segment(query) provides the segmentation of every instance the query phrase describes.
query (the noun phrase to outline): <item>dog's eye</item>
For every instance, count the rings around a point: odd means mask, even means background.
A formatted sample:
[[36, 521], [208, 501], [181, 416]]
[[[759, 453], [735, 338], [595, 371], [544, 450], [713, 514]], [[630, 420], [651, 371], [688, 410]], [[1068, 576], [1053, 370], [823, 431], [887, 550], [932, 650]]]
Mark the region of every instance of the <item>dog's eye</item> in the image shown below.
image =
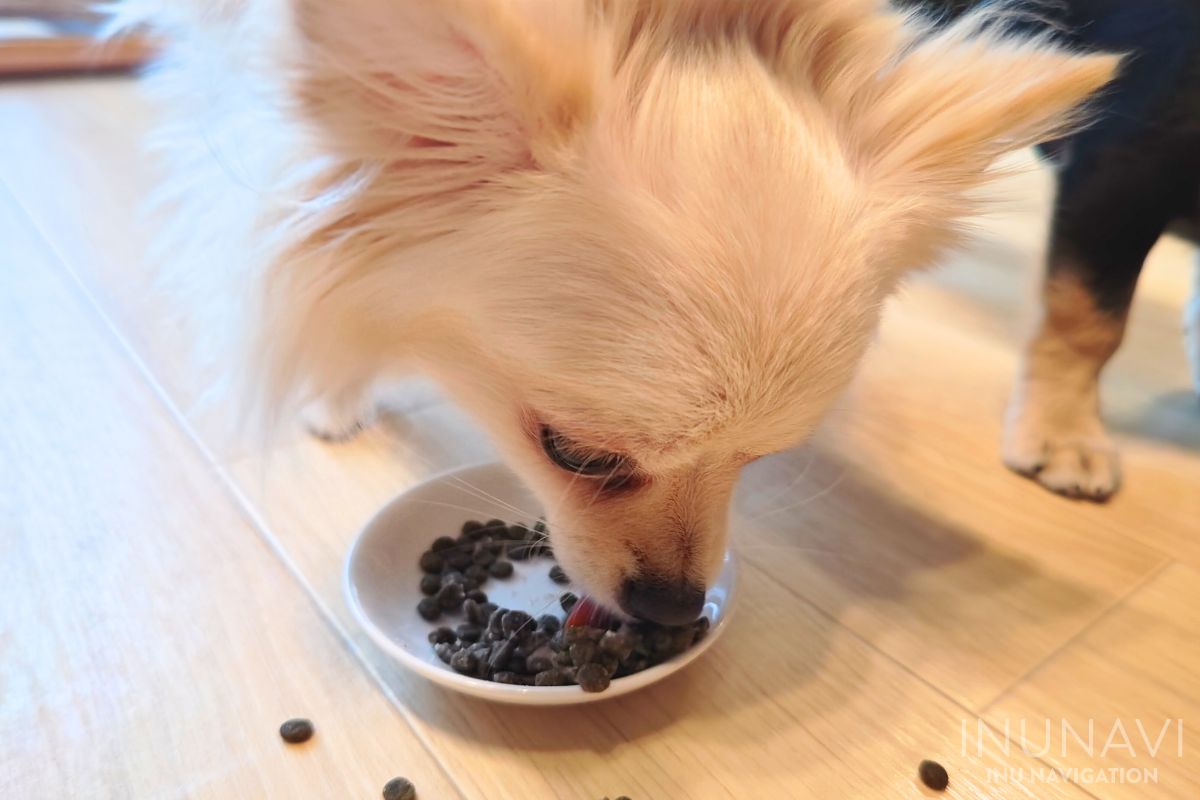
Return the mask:
[[618, 454], [589, 452], [585, 451], [548, 425], [542, 425], [540, 433], [541, 446], [548, 458], [560, 468], [584, 476], [605, 478], [606, 482], [618, 482], [631, 471], [627, 459]]

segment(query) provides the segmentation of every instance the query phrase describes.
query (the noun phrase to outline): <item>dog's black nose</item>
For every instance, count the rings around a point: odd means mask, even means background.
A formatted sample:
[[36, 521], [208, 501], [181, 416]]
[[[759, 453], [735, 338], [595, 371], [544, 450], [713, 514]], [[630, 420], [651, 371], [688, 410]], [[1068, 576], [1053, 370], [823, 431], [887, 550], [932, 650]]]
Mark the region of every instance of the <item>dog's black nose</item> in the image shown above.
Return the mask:
[[665, 625], [680, 625], [692, 622], [699, 616], [705, 601], [705, 592], [703, 588], [690, 583], [658, 581], [647, 578], [625, 580], [618, 601], [625, 612], [637, 618]]

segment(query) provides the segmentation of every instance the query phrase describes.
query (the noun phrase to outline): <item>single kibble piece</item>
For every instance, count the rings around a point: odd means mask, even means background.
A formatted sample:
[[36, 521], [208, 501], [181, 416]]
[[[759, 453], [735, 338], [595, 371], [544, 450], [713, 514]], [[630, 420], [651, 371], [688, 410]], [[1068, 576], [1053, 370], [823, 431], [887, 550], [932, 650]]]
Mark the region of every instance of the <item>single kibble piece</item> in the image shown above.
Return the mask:
[[431, 644], [435, 644], [453, 642], [457, 637], [455, 631], [448, 627], [440, 627], [435, 629], [428, 634], [428, 639]]
[[439, 575], [433, 574], [426, 574], [422, 576], [420, 584], [420, 589], [423, 594], [427, 596], [431, 596], [437, 593], [442, 588], [442, 579]]
[[554, 565], [549, 572], [549, 576], [552, 581], [558, 584], [566, 584], [570, 582], [570, 579], [560, 565]]
[[478, 589], [467, 591], [467, 598], [481, 605], [488, 602], [488, 597], [486, 593]]
[[925, 760], [919, 763], [919, 776], [923, 784], [929, 788], [938, 791], [943, 791], [948, 787], [949, 781], [949, 777], [945, 768], [940, 764], [934, 761], [929, 760]]
[[472, 553], [468, 550], [460, 549], [448, 552], [445, 561], [452, 567], [457, 570], [464, 570], [472, 564]]
[[583, 691], [592, 693], [604, 691], [610, 685], [611, 676], [600, 664], [585, 664], [577, 669], [576, 676], [576, 681]]
[[574, 594], [570, 592], [565, 592], [560, 598], [560, 604], [564, 611], [565, 612], [569, 613], [578, 600], [578, 597]]
[[464, 538], [468, 538], [474, 535], [484, 527], [483, 523], [475, 520], [469, 520], [463, 524], [460, 533]]
[[478, 660], [474, 653], [468, 650], [460, 650], [452, 655], [449, 663], [452, 668], [461, 674], [471, 674], [475, 672], [478, 666]]
[[509, 547], [507, 553], [508, 557], [513, 561], [524, 561], [530, 558], [531, 553], [530, 550], [531, 545], [524, 543], [518, 543]]
[[436, 553], [440, 553], [447, 550], [453, 549], [456, 545], [456, 540], [448, 536], [437, 537], [432, 544], [430, 550]]
[[386, 800], [415, 800], [416, 796], [415, 786], [408, 779], [401, 777], [396, 777], [387, 782], [383, 788], [382, 797]]
[[484, 529], [485, 533], [494, 537], [503, 537], [507, 535], [508, 526], [504, 521], [497, 519], [493, 519], [484, 524]]
[[487, 569], [489, 574], [493, 577], [501, 579], [511, 577], [514, 571], [512, 561], [498, 560], [490, 564]]
[[279, 732], [284, 741], [290, 744], [299, 744], [307, 741], [314, 735], [314, 728], [313, 724], [310, 720], [302, 718], [296, 718], [285, 721], [280, 727]]
[[466, 568], [464, 575], [464, 583], [473, 582], [478, 586], [483, 584], [488, 579], [489, 573], [485, 565], [473, 564]]
[[422, 553], [418, 564], [424, 573], [435, 574], [441, 573], [445, 565], [445, 560], [442, 555], [431, 550]]
[[547, 533], [547, 526], [545, 520], [540, 519], [534, 524], [533, 531], [539, 534], [543, 534]]
[[457, 638], [464, 642], [471, 643], [479, 642], [483, 634], [483, 629], [481, 625], [470, 623], [463, 623], [456, 627]]
[[437, 602], [443, 610], [452, 610], [462, 606], [465, 600], [465, 593], [462, 586], [457, 584], [450, 584], [443, 587], [438, 593], [436, 597]]
[[417, 610], [420, 616], [427, 621], [431, 622], [435, 621], [440, 617], [441, 611], [441, 606], [435, 597], [425, 597], [417, 604]]
[[538, 629], [551, 636], [558, 632], [561, 627], [561, 621], [556, 617], [549, 614], [545, 614], [538, 618]]

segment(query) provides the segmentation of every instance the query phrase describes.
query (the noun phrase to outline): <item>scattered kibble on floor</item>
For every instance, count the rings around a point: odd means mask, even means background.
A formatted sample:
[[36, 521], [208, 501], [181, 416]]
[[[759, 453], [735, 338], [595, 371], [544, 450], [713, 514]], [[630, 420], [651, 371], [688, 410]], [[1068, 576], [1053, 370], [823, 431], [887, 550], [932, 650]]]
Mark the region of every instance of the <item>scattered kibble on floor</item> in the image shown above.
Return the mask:
[[[440, 536], [420, 557], [422, 598], [416, 610], [428, 622], [437, 622], [446, 614], [461, 614], [464, 620], [455, 626], [442, 624], [429, 632], [429, 642], [438, 658], [462, 675], [503, 684], [544, 687], [577, 685], [589, 693], [606, 691], [613, 679], [645, 670], [684, 652], [706, 635], [710, 621], [703, 617], [688, 625], [668, 627], [640, 621], [620, 622], [594, 602], [565, 591], [559, 601], [567, 620], [548, 613], [535, 618], [524, 611], [498, 607], [479, 589], [491, 578], [505, 579], [513, 574], [513, 561], [553, 557], [544, 522], [508, 525], [497, 519], [484, 523], [473, 520], [463, 524], [459, 537]], [[561, 566], [554, 565], [549, 574], [554, 583], [565, 584], [570, 580]]]
[[298, 744], [308, 741], [313, 735], [315, 730], [313, 724], [310, 720], [302, 718], [295, 718], [285, 721], [280, 727], [279, 732], [284, 741], [290, 744]]
[[945, 768], [937, 762], [929, 760], [924, 760], [919, 765], [919, 776], [923, 784], [929, 788], [938, 791], [943, 791], [948, 787], [949, 781], [949, 777]]
[[387, 782], [383, 788], [382, 793], [384, 800], [415, 800], [416, 796], [416, 791], [414, 786], [411, 781], [403, 777], [395, 777]]

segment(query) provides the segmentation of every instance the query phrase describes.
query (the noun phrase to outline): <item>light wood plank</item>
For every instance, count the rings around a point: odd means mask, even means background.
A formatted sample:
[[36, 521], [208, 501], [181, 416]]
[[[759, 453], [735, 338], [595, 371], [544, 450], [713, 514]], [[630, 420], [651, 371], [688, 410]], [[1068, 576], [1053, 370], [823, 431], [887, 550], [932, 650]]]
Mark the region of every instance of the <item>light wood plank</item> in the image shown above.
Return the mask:
[[[455, 786], [321, 617], [320, 610], [236, 509], [215, 475], [119, 349], [4, 191], [0, 192], [0, 445], [0, 798], [168, 798], [371, 797], [397, 772], [416, 780], [426, 798], [457, 798]], [[299, 714], [315, 719], [319, 733], [309, 745], [289, 749], [276, 734], [280, 721]]]
[[[1187, 800], [1200, 796], [1200, 591], [1200, 572], [1188, 565], [1173, 565], [994, 704], [986, 716], [1000, 730], [1006, 729], [1029, 750], [1062, 770], [1078, 770], [1078, 779], [1092, 795], [1105, 800], [1154, 797]], [[1083, 771], [1092, 770], [1090, 781]]]

